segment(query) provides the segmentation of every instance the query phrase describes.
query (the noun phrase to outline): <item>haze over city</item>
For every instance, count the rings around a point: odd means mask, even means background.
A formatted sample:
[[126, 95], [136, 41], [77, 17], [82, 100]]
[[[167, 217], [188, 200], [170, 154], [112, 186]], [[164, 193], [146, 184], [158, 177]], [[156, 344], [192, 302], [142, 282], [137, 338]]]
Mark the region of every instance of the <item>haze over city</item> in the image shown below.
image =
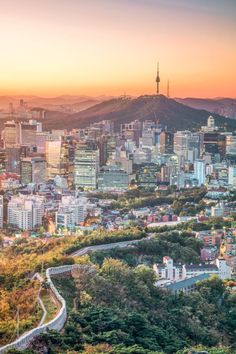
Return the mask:
[[161, 93], [166, 94], [166, 82], [170, 79], [170, 92], [172, 97], [236, 97], [235, 83], [236, 79], [235, 63], [236, 59], [236, 24], [235, 20], [236, 2], [232, 0], [219, 1], [191, 0], [88, 0], [84, 1], [72, 0], [20, 0], [1, 1], [0, 24], [1, 51], [0, 86], [0, 95], [34, 95], [51, 96], [63, 94], [79, 95], [84, 94], [93, 96], [100, 95], [122, 95], [124, 92], [129, 95], [154, 94], [155, 87], [156, 61], [160, 61]]

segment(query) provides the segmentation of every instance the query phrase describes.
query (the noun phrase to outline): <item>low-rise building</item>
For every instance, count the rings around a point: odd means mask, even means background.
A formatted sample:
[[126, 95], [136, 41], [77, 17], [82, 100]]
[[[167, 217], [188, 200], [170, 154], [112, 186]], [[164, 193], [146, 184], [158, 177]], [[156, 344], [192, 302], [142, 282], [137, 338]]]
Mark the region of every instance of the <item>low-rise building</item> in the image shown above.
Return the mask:
[[207, 273], [208, 274], [215, 275], [219, 275], [219, 270], [216, 264], [190, 264], [188, 265], [183, 265], [183, 279], [188, 278], [194, 277], [198, 275]]
[[197, 284], [200, 280], [201, 281], [208, 279], [210, 276], [211, 275], [204, 273], [206, 274], [201, 274], [193, 277], [178, 281], [178, 282], [173, 283], [164, 285], [164, 289], [165, 288], [169, 290], [174, 294], [183, 293], [187, 294], [192, 292], [196, 290], [197, 288]]
[[222, 257], [217, 258], [215, 264], [174, 264], [172, 259], [168, 256], [164, 256], [162, 264], [154, 264], [153, 269], [159, 279], [166, 279], [172, 281], [170, 282], [175, 282], [181, 280], [198, 276], [202, 274], [215, 275], [219, 276], [219, 278], [223, 279], [227, 279], [231, 278], [231, 267], [227, 264], [226, 260]]
[[182, 273], [183, 265], [181, 264], [174, 264], [172, 259], [170, 257], [167, 256], [163, 257], [163, 264], [154, 264], [153, 269], [159, 278], [166, 279], [173, 281], [179, 280], [182, 279]]

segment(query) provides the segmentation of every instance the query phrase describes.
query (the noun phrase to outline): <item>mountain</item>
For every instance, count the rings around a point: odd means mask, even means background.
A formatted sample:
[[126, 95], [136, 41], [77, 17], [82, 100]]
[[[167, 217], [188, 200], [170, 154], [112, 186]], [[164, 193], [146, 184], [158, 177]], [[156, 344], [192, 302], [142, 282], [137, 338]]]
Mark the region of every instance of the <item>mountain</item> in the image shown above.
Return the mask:
[[[67, 116], [66, 119], [57, 119], [56, 116], [51, 119], [47, 118], [48, 129], [54, 127], [71, 129], [74, 128], [83, 128], [92, 123], [104, 120], [110, 120], [114, 122], [115, 128], [118, 132], [121, 123], [125, 123], [137, 119], [142, 121], [147, 119], [152, 120], [159, 119], [160, 122], [172, 129], [189, 129], [198, 128], [203, 125], [205, 125], [208, 117], [211, 113], [205, 110], [198, 110], [187, 106], [174, 100], [161, 95], [158, 96], [154, 95], [149, 96], [148, 95], [135, 98], [117, 98], [105, 101], [80, 112]], [[214, 113], [217, 125], [224, 125], [229, 129], [236, 129], [236, 121], [224, 117]]]
[[230, 98], [216, 98], [212, 99], [192, 98], [176, 98], [175, 100], [188, 106], [197, 109], [204, 109], [212, 113], [216, 113], [224, 116], [228, 118], [231, 118], [236, 119], [236, 99]]
[[49, 97], [27, 96], [23, 95], [21, 96], [15, 95], [17, 96], [0, 96], [0, 109], [8, 113], [9, 107], [9, 103], [13, 104], [16, 110], [19, 106], [20, 99], [23, 99], [30, 108], [39, 107], [49, 110], [57, 111], [66, 112], [70, 114], [75, 113], [88, 108], [96, 104], [100, 103], [106, 99], [110, 99], [112, 97], [108, 96], [107, 98], [100, 96], [96, 97], [92, 97], [85, 95], [63, 95], [55, 97]]
[[[93, 99], [86, 96], [81, 96], [78, 102], [78, 96], [61, 96], [53, 99], [45, 99], [44, 105], [40, 98], [32, 97], [32, 101], [36, 105], [36, 101], [41, 104], [36, 107], [46, 106], [46, 101], [48, 100], [46, 116], [42, 122], [45, 130], [54, 129], [62, 129], [83, 128], [92, 123], [104, 120], [110, 120], [114, 122], [115, 130], [119, 131], [121, 123], [131, 122], [136, 119], [141, 121], [146, 120], [158, 120], [172, 130], [195, 129], [199, 128], [206, 123], [208, 116], [212, 114], [209, 110], [197, 109], [190, 107], [175, 100], [162, 95], [146, 95], [135, 98], [129, 97], [123, 97], [108, 99], [102, 102], [98, 100], [103, 98]], [[236, 130], [236, 120], [226, 118], [218, 114], [213, 114], [217, 125], [224, 125], [228, 129], [232, 129]], [[0, 120], [0, 129], [2, 129], [4, 123], [9, 117], [3, 116]], [[62, 102], [68, 102], [64, 105]]]

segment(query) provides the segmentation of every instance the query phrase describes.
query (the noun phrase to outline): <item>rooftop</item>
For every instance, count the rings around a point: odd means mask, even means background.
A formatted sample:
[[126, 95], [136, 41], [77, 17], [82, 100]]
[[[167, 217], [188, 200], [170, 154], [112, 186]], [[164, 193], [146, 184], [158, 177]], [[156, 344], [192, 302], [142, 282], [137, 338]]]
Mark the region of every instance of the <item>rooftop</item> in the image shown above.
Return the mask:
[[208, 274], [200, 274], [200, 275], [190, 278], [176, 282], [166, 286], [166, 288], [174, 292], [175, 292], [184, 288], [191, 286], [195, 284], [199, 281], [201, 281], [209, 278], [211, 276]]

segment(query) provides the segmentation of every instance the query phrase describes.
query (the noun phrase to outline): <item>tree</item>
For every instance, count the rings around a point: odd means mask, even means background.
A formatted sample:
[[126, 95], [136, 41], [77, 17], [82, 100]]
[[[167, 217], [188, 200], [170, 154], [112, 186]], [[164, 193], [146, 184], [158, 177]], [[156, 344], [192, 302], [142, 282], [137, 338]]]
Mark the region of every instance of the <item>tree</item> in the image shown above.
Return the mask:
[[109, 345], [105, 343], [103, 344], [104, 343], [96, 345], [95, 346], [91, 345], [85, 345], [84, 352], [83, 350], [82, 354], [107, 354], [111, 353], [112, 354], [114, 353], [113, 348]]

